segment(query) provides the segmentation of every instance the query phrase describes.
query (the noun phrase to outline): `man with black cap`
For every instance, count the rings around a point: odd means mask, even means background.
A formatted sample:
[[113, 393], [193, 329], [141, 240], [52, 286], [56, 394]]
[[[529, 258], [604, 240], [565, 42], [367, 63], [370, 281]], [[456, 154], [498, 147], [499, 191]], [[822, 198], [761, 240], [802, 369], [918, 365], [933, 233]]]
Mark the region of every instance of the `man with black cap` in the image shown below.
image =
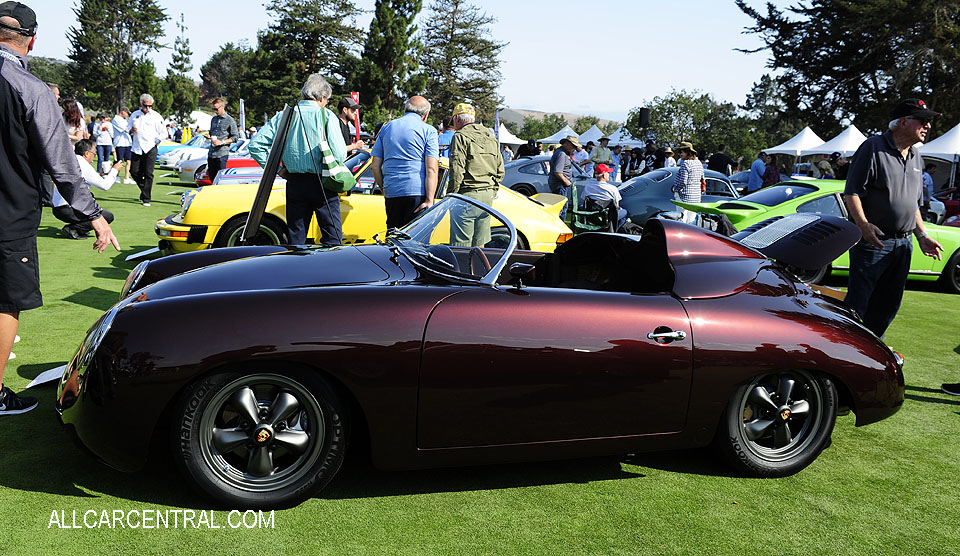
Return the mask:
[[899, 310], [911, 261], [914, 235], [923, 254], [940, 260], [942, 246], [926, 233], [920, 209], [923, 160], [914, 145], [924, 141], [934, 119], [941, 115], [928, 108], [923, 100], [912, 98], [899, 102], [893, 109], [887, 133], [867, 139], [858, 149], [849, 167], [844, 194], [851, 220], [859, 226], [863, 237], [850, 251], [850, 271], [846, 303], [858, 313], [866, 326], [881, 339]]
[[357, 112], [361, 106], [349, 95], [342, 97], [338, 104], [338, 118], [341, 131], [348, 154], [352, 151], [361, 149], [365, 146], [365, 142], [359, 138], [359, 129], [356, 134], [351, 132], [350, 124], [354, 122]]
[[50, 88], [27, 71], [26, 55], [32, 50], [36, 40], [37, 20], [33, 10], [18, 2], [8, 1], [0, 4], [0, 168], [3, 174], [0, 183], [0, 255], [0, 415], [20, 414], [31, 410], [38, 404], [35, 398], [20, 397], [1, 382], [18, 328], [20, 311], [36, 308], [42, 305], [39, 283], [36, 236], [41, 214], [39, 173], [42, 169], [48, 172], [60, 194], [75, 211], [87, 219], [97, 236], [94, 248], [101, 252], [111, 243], [119, 252], [119, 245], [99, 206], [83, 183], [80, 168], [65, 130], [60, 109]]

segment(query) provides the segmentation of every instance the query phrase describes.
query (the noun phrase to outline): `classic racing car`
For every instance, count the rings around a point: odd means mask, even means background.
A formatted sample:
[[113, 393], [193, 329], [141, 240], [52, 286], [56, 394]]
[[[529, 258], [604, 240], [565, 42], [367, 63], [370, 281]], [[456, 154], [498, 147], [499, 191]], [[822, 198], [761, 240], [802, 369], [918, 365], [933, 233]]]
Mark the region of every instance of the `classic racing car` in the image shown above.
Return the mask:
[[[581, 457], [713, 445], [742, 474], [775, 478], [801, 471], [828, 446], [837, 415], [853, 410], [858, 427], [884, 419], [899, 410], [904, 397], [903, 360], [866, 329], [845, 305], [813, 291], [761, 252], [830, 259], [860, 238], [855, 226], [830, 216], [794, 215], [734, 240], [681, 222], [650, 219], [640, 236], [587, 232], [560, 245], [553, 253], [519, 250], [517, 229], [502, 213], [463, 196], [448, 195], [405, 227], [375, 238], [375, 243], [349, 246], [243, 246], [192, 252], [140, 263], [129, 275], [118, 302], [93, 325], [61, 378], [56, 406], [63, 423], [101, 460], [122, 471], [142, 466], [154, 439], [169, 450], [188, 479], [227, 507], [282, 507], [299, 503], [333, 480], [347, 452], [364, 444], [378, 468], [398, 469]], [[509, 239], [503, 247], [487, 247], [477, 235], [506, 228]], [[185, 330], [204, 341], [170, 342], [156, 330]]]

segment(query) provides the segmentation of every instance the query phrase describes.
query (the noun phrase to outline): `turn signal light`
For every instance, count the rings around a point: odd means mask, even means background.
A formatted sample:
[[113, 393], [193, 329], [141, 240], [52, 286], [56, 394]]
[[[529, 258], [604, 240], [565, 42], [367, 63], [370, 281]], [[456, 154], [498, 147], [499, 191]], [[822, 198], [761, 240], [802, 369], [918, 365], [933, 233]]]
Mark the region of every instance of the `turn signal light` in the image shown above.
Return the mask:
[[573, 234], [571, 233], [563, 233], [558, 235], [556, 242], [557, 245], [563, 244], [573, 238]]

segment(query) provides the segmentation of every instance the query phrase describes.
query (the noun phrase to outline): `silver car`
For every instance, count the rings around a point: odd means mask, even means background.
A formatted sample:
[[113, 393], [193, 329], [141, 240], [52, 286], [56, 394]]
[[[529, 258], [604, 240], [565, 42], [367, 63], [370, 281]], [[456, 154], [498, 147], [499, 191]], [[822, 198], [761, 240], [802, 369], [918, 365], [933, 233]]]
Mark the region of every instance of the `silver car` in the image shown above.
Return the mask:
[[[550, 172], [550, 160], [552, 155], [540, 155], [532, 157], [524, 157], [505, 164], [505, 175], [501, 185], [528, 196], [540, 193], [550, 193], [551, 189], [548, 185], [548, 179]], [[573, 177], [574, 181], [594, 179], [573, 163]]]

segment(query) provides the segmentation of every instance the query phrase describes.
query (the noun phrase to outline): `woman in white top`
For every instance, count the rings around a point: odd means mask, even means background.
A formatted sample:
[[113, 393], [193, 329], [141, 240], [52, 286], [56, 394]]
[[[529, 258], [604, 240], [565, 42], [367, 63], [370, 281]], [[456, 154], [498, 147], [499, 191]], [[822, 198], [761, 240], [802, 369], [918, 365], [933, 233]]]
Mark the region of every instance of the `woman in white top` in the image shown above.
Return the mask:
[[110, 157], [113, 149], [113, 126], [107, 113], [100, 113], [98, 119], [93, 128], [93, 134], [96, 140], [97, 164], [97, 170], [103, 172], [105, 163], [109, 164]]

